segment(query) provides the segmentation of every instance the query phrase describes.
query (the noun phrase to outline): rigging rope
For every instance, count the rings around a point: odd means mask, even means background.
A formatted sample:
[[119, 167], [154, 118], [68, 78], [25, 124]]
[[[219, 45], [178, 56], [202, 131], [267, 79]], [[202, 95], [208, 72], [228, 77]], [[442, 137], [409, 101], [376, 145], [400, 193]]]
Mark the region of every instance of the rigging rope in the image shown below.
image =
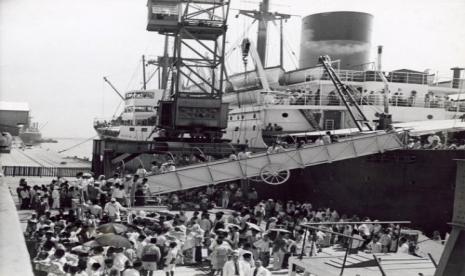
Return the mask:
[[68, 151], [81, 145], [89, 141], [90, 140], [91, 140], [98, 136], [99, 135], [95, 135], [91, 137], [86, 139], [83, 141], [79, 143], [65, 149], [58, 151], [58, 153], [62, 153]]

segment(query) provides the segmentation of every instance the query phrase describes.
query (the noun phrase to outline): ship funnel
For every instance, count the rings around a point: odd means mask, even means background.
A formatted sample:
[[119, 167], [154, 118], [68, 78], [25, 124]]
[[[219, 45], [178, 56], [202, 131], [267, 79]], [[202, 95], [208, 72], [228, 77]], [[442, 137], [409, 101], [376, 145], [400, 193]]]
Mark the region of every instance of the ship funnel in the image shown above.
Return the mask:
[[381, 45], [380, 44], [377, 48], [377, 71], [382, 71], [382, 56], [383, 46]]
[[451, 68], [452, 72], [453, 70], [452, 84], [452, 88], [460, 88], [460, 85], [461, 71], [465, 69], [465, 68], [455, 67]]
[[312, 14], [305, 17], [302, 20], [299, 68], [305, 68], [318, 65], [318, 56], [329, 55], [334, 60], [341, 60], [340, 65], [340, 69], [358, 70], [363, 70], [370, 61], [371, 39], [373, 16], [367, 13], [347, 11], [340, 11], [336, 12], [332, 12]]

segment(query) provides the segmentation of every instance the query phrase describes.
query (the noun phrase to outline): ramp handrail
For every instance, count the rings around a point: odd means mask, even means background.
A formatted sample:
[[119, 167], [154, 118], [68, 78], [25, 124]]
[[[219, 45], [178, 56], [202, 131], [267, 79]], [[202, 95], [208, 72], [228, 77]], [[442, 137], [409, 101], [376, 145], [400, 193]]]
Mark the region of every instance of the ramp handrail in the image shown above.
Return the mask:
[[310, 145], [297, 149], [287, 149], [281, 152], [268, 154], [266, 152], [255, 154], [246, 159], [230, 161], [231, 160], [222, 160], [183, 167], [174, 171], [156, 175], [152, 175], [148, 177], [148, 183], [153, 191], [161, 187], [166, 189], [158, 192], [158, 194], [194, 188], [213, 184], [217, 184], [242, 179], [260, 176], [266, 171], [277, 177], [287, 177], [285, 176], [279, 176], [280, 172], [290, 174], [290, 170], [300, 168], [311, 166], [364, 156], [402, 148], [403, 144], [397, 133], [387, 133], [383, 131], [357, 137], [353, 137], [352, 139], [330, 144], [316, 146]]

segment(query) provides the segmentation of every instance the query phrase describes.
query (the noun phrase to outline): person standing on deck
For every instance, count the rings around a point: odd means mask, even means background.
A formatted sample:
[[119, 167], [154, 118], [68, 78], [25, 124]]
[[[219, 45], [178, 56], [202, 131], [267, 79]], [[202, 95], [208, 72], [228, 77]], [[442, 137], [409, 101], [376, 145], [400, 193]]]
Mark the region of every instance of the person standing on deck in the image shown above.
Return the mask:
[[151, 238], [150, 243], [144, 246], [141, 253], [141, 259], [143, 263], [144, 272], [143, 275], [153, 276], [155, 271], [157, 270], [157, 264], [160, 260], [161, 256], [161, 253], [159, 247], [155, 244], [157, 244], [157, 238]]
[[273, 270], [280, 270], [282, 267], [284, 261], [284, 257], [286, 253], [286, 247], [287, 245], [285, 241], [278, 232], [278, 235], [275, 240], [273, 244]]
[[121, 211], [126, 211], [127, 209], [122, 206], [119, 202], [117, 202], [115, 198], [111, 198], [111, 201], [107, 203], [106, 204], [104, 210], [104, 211], [110, 218], [112, 222], [119, 221], [121, 220]]
[[139, 176], [139, 178], [143, 178], [146, 177], [147, 173], [147, 172], [143, 166], [144, 165], [139, 165], [139, 166], [135, 174]]
[[265, 267], [263, 266], [261, 261], [260, 260], [256, 260], [255, 263], [255, 267], [253, 270], [251, 275], [254, 276], [271, 276], [271, 272]]
[[225, 188], [223, 192], [222, 193], [222, 208], [227, 208], [229, 204], [230, 194], [231, 196], [230, 190], [229, 192], [228, 188]]
[[52, 201], [53, 199], [52, 209], [60, 209], [60, 192], [58, 187], [56, 186], [55, 186], [52, 192]]
[[224, 264], [223, 269], [223, 276], [246, 276], [250, 275], [250, 271], [251, 269], [249, 265], [244, 261], [243, 260], [239, 260], [239, 253], [236, 249], [236, 251], [233, 251], [231, 260], [228, 261]]
[[324, 145], [332, 144], [331, 143], [331, 134], [328, 130], [325, 134], [325, 135], [322, 136], [322, 138]]
[[164, 264], [165, 266], [163, 270], [165, 271], [166, 276], [174, 276], [174, 274], [176, 263], [176, 259], [178, 252], [177, 247], [177, 243], [175, 242], [171, 242], [169, 245], [169, 249], [167, 254], [165, 258], [165, 262]]

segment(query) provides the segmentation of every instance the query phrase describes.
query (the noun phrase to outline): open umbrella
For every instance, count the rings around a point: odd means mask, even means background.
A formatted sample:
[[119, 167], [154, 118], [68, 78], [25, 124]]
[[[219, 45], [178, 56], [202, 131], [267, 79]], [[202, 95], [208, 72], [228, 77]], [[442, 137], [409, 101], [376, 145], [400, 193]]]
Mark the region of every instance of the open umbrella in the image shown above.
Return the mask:
[[250, 228], [252, 230], [254, 230], [259, 232], [263, 232], [263, 230], [256, 224], [248, 222], [246, 222], [246, 223], [249, 229]]
[[283, 233], [291, 233], [291, 232], [285, 229], [279, 228], [275, 228], [273, 229], [269, 229], [268, 232], [272, 232]]
[[236, 224], [230, 223], [226, 223], [225, 226], [227, 228], [235, 228], [239, 230], [240, 228], [241, 230], [241, 226]]
[[102, 233], [109, 233], [120, 234], [128, 231], [128, 229], [125, 225], [117, 223], [105, 223], [107, 224], [103, 224], [98, 227], [97, 230], [98, 231]]
[[104, 246], [110, 246], [118, 248], [128, 248], [132, 246], [132, 245], [128, 239], [122, 236], [117, 235], [110, 233], [106, 234], [103, 234], [95, 238], [95, 240], [99, 245]]
[[82, 245], [90, 248], [94, 248], [100, 246], [100, 245], [97, 241], [93, 240], [91, 240], [87, 242]]

